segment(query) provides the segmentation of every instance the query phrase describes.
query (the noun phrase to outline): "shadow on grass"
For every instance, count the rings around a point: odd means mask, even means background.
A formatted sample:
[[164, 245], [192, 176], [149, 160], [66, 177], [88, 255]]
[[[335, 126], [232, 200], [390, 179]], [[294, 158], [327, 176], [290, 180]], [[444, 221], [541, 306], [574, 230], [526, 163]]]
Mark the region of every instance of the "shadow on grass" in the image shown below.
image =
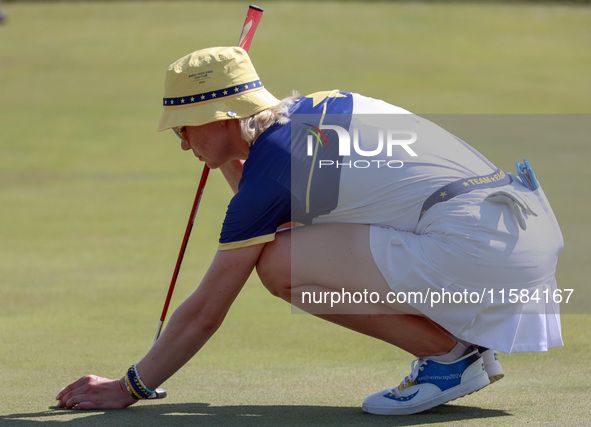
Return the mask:
[[454, 405], [443, 405], [419, 414], [408, 416], [378, 416], [363, 413], [359, 407], [298, 406], [276, 405], [211, 406], [205, 403], [181, 403], [179, 404], [161, 404], [153, 405], [141, 404], [125, 410], [101, 411], [85, 411], [67, 410], [51, 407], [46, 411], [34, 413], [22, 413], [0, 416], [0, 425], [31, 425], [40, 424], [46, 426], [67, 424], [77, 426], [125, 426], [129, 425], [140, 426], [164, 426], [197, 424], [203, 426], [237, 425], [244, 426], [275, 426], [280, 425], [301, 426], [320, 425], [324, 426], [337, 425], [392, 425], [405, 426], [421, 424], [437, 424], [460, 421], [477, 421], [489, 418], [511, 416], [506, 411]]

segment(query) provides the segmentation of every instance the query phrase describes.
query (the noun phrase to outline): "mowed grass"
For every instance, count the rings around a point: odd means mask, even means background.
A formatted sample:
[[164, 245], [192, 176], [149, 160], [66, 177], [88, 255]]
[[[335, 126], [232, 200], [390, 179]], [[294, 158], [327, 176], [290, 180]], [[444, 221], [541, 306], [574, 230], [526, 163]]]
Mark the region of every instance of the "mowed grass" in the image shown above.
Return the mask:
[[[535, 425], [585, 424], [588, 414], [591, 342], [589, 242], [589, 115], [591, 111], [591, 8], [547, 4], [327, 2], [261, 2], [266, 11], [250, 52], [268, 89], [281, 98], [295, 89], [303, 93], [336, 88], [363, 93], [438, 119], [506, 170], [524, 156], [532, 162], [561, 223], [566, 243], [557, 274], [561, 288], [574, 288], [573, 300], [564, 305], [563, 328], [566, 347], [539, 354], [517, 354], [501, 357], [507, 377], [481, 392], [416, 416], [400, 418], [374, 417], [361, 413], [360, 403], [367, 394], [395, 385], [409, 372], [411, 357], [403, 351], [304, 315], [293, 315], [289, 306], [267, 294], [253, 276], [220, 330], [198, 356], [165, 384], [170, 396], [159, 403], [141, 403], [125, 411], [82, 412], [55, 410], [53, 398], [61, 387], [89, 372], [117, 379], [150, 348], [202, 167], [190, 154], [181, 152], [173, 133], [157, 133], [164, 72], [169, 63], [197, 48], [236, 43], [248, 4], [240, 2], [171, 2], [3, 3], [10, 20], [0, 28], [0, 324], [0, 425], [71, 422], [75, 425], [282, 425], [446, 424]], [[231, 194], [218, 172], [210, 176], [170, 310], [194, 290], [215, 252], [221, 221]]]

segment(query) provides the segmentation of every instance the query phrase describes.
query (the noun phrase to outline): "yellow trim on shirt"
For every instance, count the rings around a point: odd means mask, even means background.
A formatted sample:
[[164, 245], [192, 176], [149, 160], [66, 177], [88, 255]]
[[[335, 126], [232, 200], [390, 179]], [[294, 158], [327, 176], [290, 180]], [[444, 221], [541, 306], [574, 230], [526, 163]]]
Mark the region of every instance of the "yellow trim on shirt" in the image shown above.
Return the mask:
[[226, 243], [220, 243], [218, 250], [228, 250], [246, 247], [251, 246], [258, 244], [270, 242], [275, 240], [275, 236], [276, 232], [271, 234], [265, 235], [239, 241]]

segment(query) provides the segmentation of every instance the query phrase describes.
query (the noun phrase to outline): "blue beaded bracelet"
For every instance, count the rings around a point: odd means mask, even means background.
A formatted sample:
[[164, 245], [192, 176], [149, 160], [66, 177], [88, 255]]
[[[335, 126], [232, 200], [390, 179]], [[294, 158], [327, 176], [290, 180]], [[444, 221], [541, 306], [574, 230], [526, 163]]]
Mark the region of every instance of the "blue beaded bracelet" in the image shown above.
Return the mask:
[[148, 399], [155, 392], [146, 387], [145, 385], [141, 380], [136, 365], [132, 365], [127, 372], [126, 378], [126, 382], [128, 385], [128, 389], [132, 395], [134, 395], [140, 399]]

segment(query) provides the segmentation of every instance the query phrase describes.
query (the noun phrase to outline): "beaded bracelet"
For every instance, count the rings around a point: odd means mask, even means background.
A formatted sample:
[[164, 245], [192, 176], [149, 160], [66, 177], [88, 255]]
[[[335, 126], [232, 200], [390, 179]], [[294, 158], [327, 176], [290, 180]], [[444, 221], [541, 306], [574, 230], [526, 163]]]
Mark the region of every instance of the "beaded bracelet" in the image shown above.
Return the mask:
[[134, 397], [138, 399], [147, 399], [156, 392], [149, 389], [142, 381], [139, 375], [137, 368], [137, 364], [134, 364], [128, 369], [126, 377], [126, 385], [130, 394]]
[[133, 388], [130, 384], [129, 381], [127, 374], [126, 374], [124, 378], [125, 378], [125, 382], [128, 392], [131, 396], [133, 398], [136, 400], [139, 400], [139, 396], [137, 395], [136, 394]]
[[141, 379], [139, 372], [137, 368], [137, 363], [133, 365], [135, 373], [140, 384], [150, 396], [157, 392], [154, 390], [149, 389], [143, 382]]

